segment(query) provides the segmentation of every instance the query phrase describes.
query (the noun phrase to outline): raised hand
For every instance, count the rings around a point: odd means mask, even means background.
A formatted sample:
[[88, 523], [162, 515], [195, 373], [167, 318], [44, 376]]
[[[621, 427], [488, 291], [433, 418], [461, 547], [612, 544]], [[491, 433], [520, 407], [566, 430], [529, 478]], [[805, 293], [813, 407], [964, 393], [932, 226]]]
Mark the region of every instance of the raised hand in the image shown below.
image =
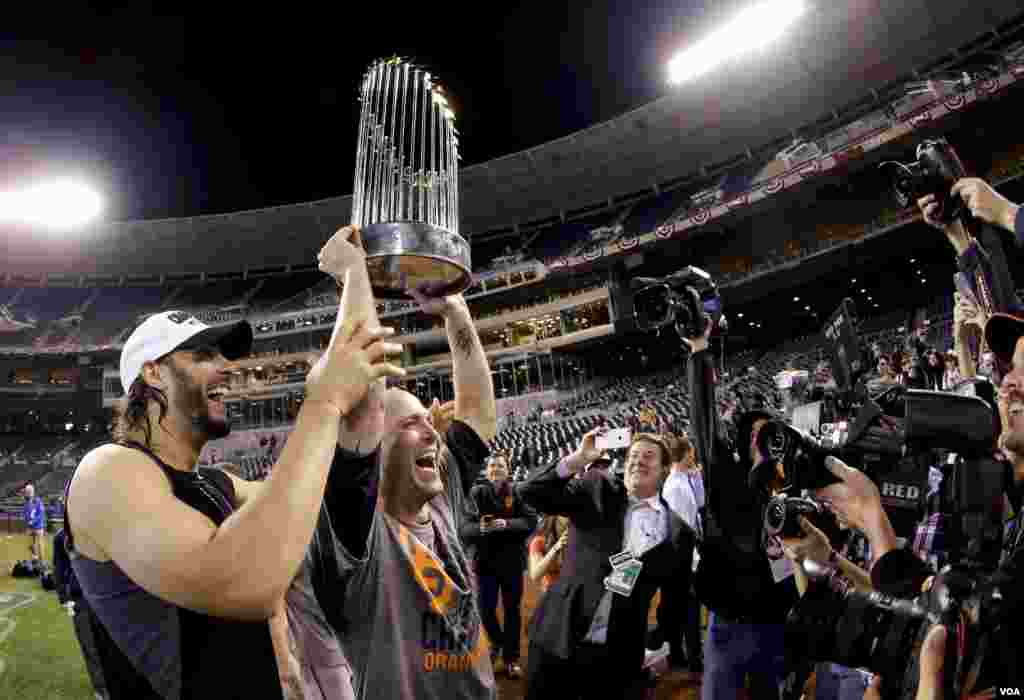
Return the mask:
[[961, 295], [955, 292], [954, 321], [954, 327], [955, 331], [958, 335], [966, 332], [969, 328], [973, 328], [979, 331], [983, 331], [988, 316], [970, 299]]
[[330, 275], [339, 282], [343, 281], [345, 272], [354, 265], [365, 264], [365, 254], [363, 250], [360, 229], [356, 226], [347, 226], [338, 230], [321, 249], [318, 255], [318, 267], [320, 271]]
[[682, 341], [689, 349], [693, 353], [701, 352], [707, 349], [709, 345], [711, 333], [713, 329], [713, 323], [709, 318], [703, 334], [700, 338], [683, 338]]
[[934, 194], [929, 194], [917, 200], [917, 204], [922, 213], [925, 222], [929, 225], [939, 230], [945, 230], [946, 225], [938, 218], [941, 208], [941, 204]]
[[608, 429], [604, 427], [599, 427], [590, 431], [584, 435], [576, 452], [587, 465], [601, 457], [603, 451], [596, 446], [596, 438], [606, 433]]
[[925, 223], [945, 233], [949, 241], [958, 255], [963, 253], [970, 243], [970, 238], [963, 226], [957, 220], [947, 225], [939, 219], [942, 205], [934, 194], [930, 194], [917, 200], [917, 204], [922, 213]]
[[986, 222], [1003, 228], [1013, 233], [1015, 227], [1015, 223], [1018, 207], [993, 189], [988, 183], [978, 178], [963, 178], [955, 183], [952, 189], [952, 194], [960, 197], [973, 216]]
[[386, 361], [389, 355], [401, 354], [401, 345], [382, 341], [395, 333], [391, 328], [368, 329], [364, 321], [359, 319], [345, 322], [338, 334], [310, 371], [306, 381], [307, 401], [322, 401], [336, 408], [341, 415], [348, 415], [365, 397], [372, 383], [383, 378], [405, 376], [405, 370]]
[[825, 463], [827, 467], [841, 482], [818, 490], [817, 495], [828, 499], [833, 510], [851, 526], [863, 530], [873, 521], [882, 510], [880, 494], [876, 485], [862, 472], [847, 465], [837, 458], [827, 456]]
[[441, 297], [432, 296], [428, 294], [426, 288], [411, 288], [406, 291], [417, 303], [423, 313], [436, 316], [445, 316], [453, 309], [460, 304], [465, 305], [462, 295], [457, 295]]
[[455, 410], [455, 402], [451, 401], [441, 404], [437, 398], [435, 398], [429, 409], [429, 420], [435, 431], [442, 436], [446, 434], [454, 418]]

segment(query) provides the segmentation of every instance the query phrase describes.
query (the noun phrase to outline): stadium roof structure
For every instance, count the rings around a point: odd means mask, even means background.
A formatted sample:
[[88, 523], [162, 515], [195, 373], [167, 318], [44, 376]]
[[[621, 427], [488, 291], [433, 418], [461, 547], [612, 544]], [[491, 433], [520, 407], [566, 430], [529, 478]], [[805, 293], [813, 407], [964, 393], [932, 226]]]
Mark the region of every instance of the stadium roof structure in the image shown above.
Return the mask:
[[[877, 109], [885, 92], [909, 79], [926, 76], [997, 40], [1008, 23], [1017, 21], [1022, 9], [1014, 0], [900, 0], [821, 1], [779, 42], [756, 57], [672, 90], [669, 95], [623, 115], [536, 147], [461, 169], [461, 231], [475, 241], [518, 235], [522, 230], [575, 215], [700, 176], [715, 165], [793, 139], [802, 127], [816, 123], [836, 124], [858, 106]], [[4, 270], [8, 284], [18, 284], [18, 276], [93, 277], [205, 275], [276, 270], [309, 265], [327, 234], [349, 221], [350, 196], [277, 207], [210, 216], [98, 224], [74, 237], [52, 238], [29, 231], [7, 231]]]

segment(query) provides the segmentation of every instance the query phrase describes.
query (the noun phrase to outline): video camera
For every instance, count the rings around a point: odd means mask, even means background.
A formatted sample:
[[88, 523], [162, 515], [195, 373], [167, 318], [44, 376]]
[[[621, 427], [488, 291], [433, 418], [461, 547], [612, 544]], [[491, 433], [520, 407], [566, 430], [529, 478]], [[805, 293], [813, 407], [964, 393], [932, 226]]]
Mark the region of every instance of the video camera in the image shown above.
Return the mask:
[[944, 698], [958, 698], [967, 679], [978, 670], [985, 653], [987, 638], [998, 622], [1000, 593], [989, 586], [989, 575], [997, 567], [1001, 538], [1001, 521], [991, 508], [1004, 491], [1006, 474], [1002, 465], [990, 457], [996, 434], [990, 405], [981, 397], [912, 390], [886, 394], [888, 410], [899, 405], [903, 417], [888, 416], [874, 400], [863, 406], [845, 443], [831, 450], [781, 421], [762, 425], [757, 445], [783, 463], [788, 487], [768, 503], [764, 513], [764, 531], [767, 536], [800, 537], [799, 517], [803, 516], [824, 532], [835, 547], [841, 547], [846, 533], [839, 528], [837, 518], [821, 500], [804, 494], [822, 486], [832, 475], [824, 465], [824, 455], [837, 452], [849, 462], [872, 450], [900, 454], [921, 450], [954, 449], [963, 458], [946, 474], [944, 499], [945, 530], [951, 562], [936, 579], [930, 593], [908, 600], [879, 594], [854, 592], [835, 571], [822, 569], [790, 613], [787, 623], [787, 666], [791, 671], [785, 698], [798, 698], [814, 663], [825, 661], [868, 669], [883, 676], [882, 698], [914, 698], [918, 680], [916, 650], [932, 624], [946, 624], [948, 633]]
[[1007, 487], [1005, 467], [991, 457], [999, 430], [995, 388], [986, 380], [965, 381], [952, 393], [908, 389], [897, 384], [869, 398], [861, 382], [869, 364], [858, 336], [853, 302], [845, 299], [824, 330], [825, 339], [832, 344], [833, 372], [840, 384], [848, 428], [835, 441], [820, 443], [781, 422], [767, 423], [759, 431], [758, 444], [763, 453], [783, 463], [788, 488], [770, 502], [763, 517], [766, 535], [801, 536], [798, 519], [803, 514], [834, 542], [833, 517], [822, 502], [804, 492], [820, 488], [831, 475], [823, 463], [829, 453], [859, 465], [871, 457], [885, 461], [949, 450], [960, 457], [947, 467], [941, 499], [949, 561], [927, 594], [907, 599], [856, 591], [834, 570], [807, 564], [811, 586], [790, 613], [787, 630], [789, 669], [785, 698], [798, 698], [814, 663], [828, 661], [852, 667], [864, 667], [884, 676], [882, 695], [886, 699], [914, 698], [918, 681], [917, 647], [933, 623], [946, 624], [948, 631], [943, 697], [956, 699], [983, 659], [988, 637], [998, 622], [1000, 593], [988, 582], [1000, 559], [1002, 522], [993, 509]]
[[634, 316], [638, 327], [643, 331], [655, 330], [672, 324], [681, 338], [694, 338], [702, 336], [709, 320], [714, 324], [713, 333], [725, 334], [728, 329], [727, 319], [722, 312], [722, 301], [716, 285], [708, 272], [693, 266], [688, 266], [663, 278], [653, 278], [637, 277], [632, 280], [631, 285], [634, 291]]
[[943, 223], [950, 223], [964, 212], [964, 204], [961, 198], [952, 195], [951, 190], [954, 183], [967, 175], [966, 170], [952, 146], [943, 138], [926, 140], [919, 144], [916, 150], [916, 160], [909, 163], [900, 163], [896, 161], [888, 161], [880, 164], [880, 168], [889, 168], [896, 197], [901, 206], [908, 207], [927, 194], [934, 194], [940, 205], [938, 217]]

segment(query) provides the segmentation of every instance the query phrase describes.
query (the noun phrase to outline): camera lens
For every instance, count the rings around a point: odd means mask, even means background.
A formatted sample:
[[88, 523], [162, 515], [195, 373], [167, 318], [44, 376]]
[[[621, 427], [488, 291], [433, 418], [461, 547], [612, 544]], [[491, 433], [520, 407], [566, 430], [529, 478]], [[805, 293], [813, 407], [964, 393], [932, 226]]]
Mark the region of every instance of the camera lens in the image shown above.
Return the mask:
[[775, 536], [784, 530], [787, 513], [786, 498], [782, 497], [771, 500], [765, 509], [764, 524], [765, 533], [769, 536]]
[[671, 320], [671, 304], [667, 288], [662, 285], [658, 285], [641, 290], [635, 293], [633, 302], [634, 306], [634, 313], [638, 326], [642, 329], [650, 329], [659, 327]]

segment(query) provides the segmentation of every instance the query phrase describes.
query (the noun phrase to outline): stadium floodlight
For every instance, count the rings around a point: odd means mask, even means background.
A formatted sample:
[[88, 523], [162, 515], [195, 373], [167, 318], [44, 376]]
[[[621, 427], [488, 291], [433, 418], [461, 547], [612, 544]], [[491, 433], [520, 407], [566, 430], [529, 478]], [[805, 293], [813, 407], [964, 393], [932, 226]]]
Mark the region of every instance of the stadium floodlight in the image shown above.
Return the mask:
[[88, 223], [96, 218], [104, 208], [101, 196], [93, 188], [69, 178], [61, 178], [52, 181], [33, 184], [20, 189], [0, 192], [0, 221], [24, 224], [50, 229], [72, 229]]
[[806, 0], [764, 0], [744, 10], [722, 27], [694, 45], [677, 53], [668, 63], [669, 83], [678, 84], [693, 79], [708, 72], [727, 60], [764, 47], [776, 39], [797, 19], [807, 10]]

